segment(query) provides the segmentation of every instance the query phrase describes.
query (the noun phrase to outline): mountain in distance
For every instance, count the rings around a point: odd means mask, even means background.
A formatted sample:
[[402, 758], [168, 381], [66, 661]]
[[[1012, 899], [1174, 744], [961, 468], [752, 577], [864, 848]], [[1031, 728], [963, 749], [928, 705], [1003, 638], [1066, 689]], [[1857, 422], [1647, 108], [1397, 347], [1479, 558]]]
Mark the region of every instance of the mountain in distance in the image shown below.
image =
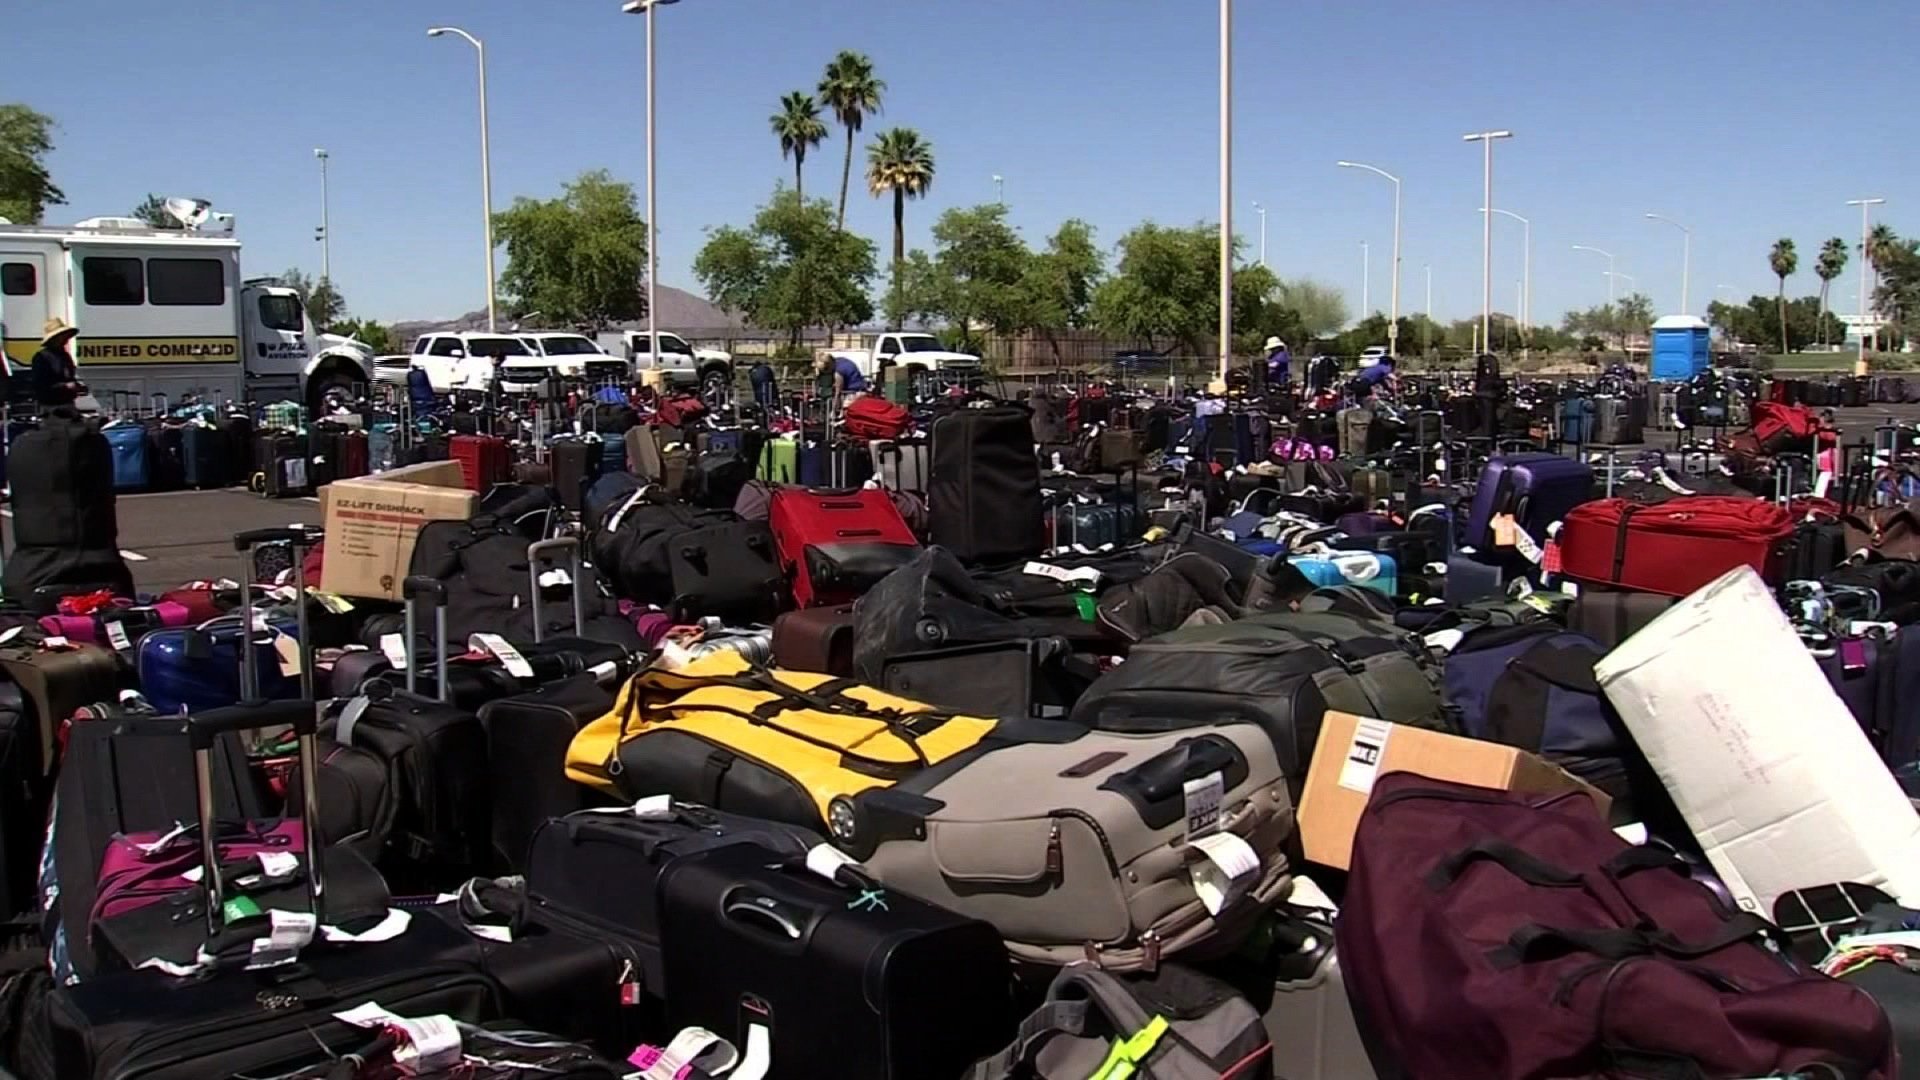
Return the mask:
[[[690, 336], [722, 336], [745, 329], [742, 319], [727, 314], [700, 296], [672, 286], [661, 285], [655, 290], [659, 307], [655, 320], [658, 329]], [[408, 342], [426, 333], [485, 330], [486, 312], [484, 307], [453, 319], [396, 322], [390, 329], [397, 341]], [[522, 325], [522, 329], [572, 329], [568, 327], [550, 327], [536, 320]], [[629, 323], [616, 324], [608, 329], [645, 328], [645, 319]], [[514, 324], [502, 311], [499, 328], [506, 331]]]

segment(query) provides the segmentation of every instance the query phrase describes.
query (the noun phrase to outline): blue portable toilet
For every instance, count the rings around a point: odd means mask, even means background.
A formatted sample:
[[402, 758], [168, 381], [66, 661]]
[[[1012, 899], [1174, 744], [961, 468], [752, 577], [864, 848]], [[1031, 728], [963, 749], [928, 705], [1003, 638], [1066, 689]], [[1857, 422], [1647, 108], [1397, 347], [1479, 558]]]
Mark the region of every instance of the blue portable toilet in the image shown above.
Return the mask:
[[1671, 315], [1654, 321], [1651, 332], [1651, 377], [1656, 380], [1684, 381], [1708, 369], [1711, 363], [1709, 326], [1703, 319], [1687, 315]]

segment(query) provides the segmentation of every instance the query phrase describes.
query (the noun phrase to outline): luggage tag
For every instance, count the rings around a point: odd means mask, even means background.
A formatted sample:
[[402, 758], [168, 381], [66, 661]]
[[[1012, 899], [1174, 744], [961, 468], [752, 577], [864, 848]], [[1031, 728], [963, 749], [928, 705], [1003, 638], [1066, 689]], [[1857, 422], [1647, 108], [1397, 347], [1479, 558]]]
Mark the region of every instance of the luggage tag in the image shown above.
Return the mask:
[[1217, 771], [1204, 776], [1184, 781], [1183, 790], [1188, 838], [1192, 839], [1218, 832], [1220, 827], [1220, 810], [1224, 795], [1224, 776]]
[[1259, 856], [1246, 841], [1230, 833], [1216, 832], [1191, 841], [1190, 846], [1201, 853], [1204, 859], [1189, 865], [1189, 875], [1196, 894], [1210, 915], [1216, 916], [1250, 887], [1258, 875], [1260, 864]]
[[1499, 514], [1492, 517], [1490, 522], [1495, 547], [1516, 547], [1516, 534], [1517, 527], [1514, 517], [1510, 514]]
[[393, 668], [404, 671], [407, 666], [407, 653], [402, 633], [387, 633], [380, 636], [380, 649]]
[[532, 679], [536, 675], [531, 665], [515, 647], [498, 634], [476, 633], [469, 638], [469, 649], [480, 651], [499, 659], [510, 674], [523, 679]]
[[297, 642], [291, 636], [276, 633], [273, 642], [280, 672], [283, 678], [291, 678], [299, 676], [302, 671], [302, 662], [301, 651]]
[[346, 614], [354, 611], [354, 605], [344, 597], [335, 593], [327, 592], [309, 587], [308, 592], [320, 605], [323, 609], [332, 614]]
[[109, 642], [113, 649], [124, 652], [130, 649], [132, 644], [123, 622], [117, 619], [109, 621], [105, 624], [105, 629]]
[[312, 941], [319, 921], [312, 912], [290, 912], [276, 909], [269, 912], [271, 928], [268, 936], [253, 941], [245, 970], [256, 970], [293, 963], [297, 960], [301, 950]]

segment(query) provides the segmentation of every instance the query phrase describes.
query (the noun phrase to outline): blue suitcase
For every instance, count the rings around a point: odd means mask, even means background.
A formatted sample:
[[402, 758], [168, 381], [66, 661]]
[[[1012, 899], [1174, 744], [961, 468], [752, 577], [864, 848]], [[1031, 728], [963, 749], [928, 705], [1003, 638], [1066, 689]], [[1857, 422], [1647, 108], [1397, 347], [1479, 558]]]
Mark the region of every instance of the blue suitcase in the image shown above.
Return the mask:
[[374, 423], [368, 431], [368, 466], [370, 471], [375, 473], [392, 469], [398, 465], [398, 424], [391, 422]]
[[1564, 517], [1571, 509], [1593, 498], [1593, 472], [1585, 462], [1549, 453], [1518, 453], [1490, 457], [1479, 477], [1461, 545], [1474, 548], [1484, 559], [1494, 555], [1493, 518], [1508, 513], [1538, 543], [1545, 544], [1548, 526]]
[[599, 458], [597, 475], [605, 475], [609, 473], [629, 471], [627, 461], [625, 433], [605, 432], [598, 434], [603, 446]]
[[1565, 442], [1583, 445], [1593, 440], [1594, 401], [1585, 397], [1574, 397], [1561, 402], [1560, 417], [1560, 439]]
[[796, 450], [796, 463], [797, 481], [800, 486], [824, 490], [830, 486], [829, 470], [830, 452], [827, 446], [817, 443], [803, 442]]
[[[167, 628], [146, 633], [137, 643], [136, 668], [141, 691], [160, 714], [191, 713], [233, 705], [240, 701], [240, 650], [244, 627], [239, 617], [227, 617], [196, 627]], [[255, 645], [262, 698], [283, 699], [299, 697], [299, 675], [283, 675], [277, 648], [262, 635]], [[293, 618], [270, 618], [269, 627], [292, 640], [296, 630]]]
[[1287, 562], [1317, 588], [1330, 586], [1353, 585], [1379, 592], [1390, 597], [1396, 595], [1398, 587], [1397, 562], [1392, 556], [1373, 552], [1354, 551], [1325, 555], [1302, 555], [1289, 557]]
[[137, 424], [109, 425], [102, 429], [102, 433], [108, 440], [112, 456], [114, 485], [115, 491], [132, 491], [146, 488], [149, 484], [148, 441], [146, 427]]

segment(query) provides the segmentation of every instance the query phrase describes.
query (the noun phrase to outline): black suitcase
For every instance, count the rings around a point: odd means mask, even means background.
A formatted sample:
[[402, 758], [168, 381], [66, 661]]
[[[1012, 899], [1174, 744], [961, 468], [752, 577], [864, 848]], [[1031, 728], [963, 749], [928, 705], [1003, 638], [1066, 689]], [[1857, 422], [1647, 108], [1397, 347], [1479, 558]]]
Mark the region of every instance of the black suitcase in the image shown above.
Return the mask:
[[261, 480], [261, 494], [269, 498], [283, 498], [304, 496], [312, 490], [309, 472], [311, 463], [307, 436], [274, 431], [260, 434], [255, 441], [255, 461]]
[[882, 669], [881, 688], [906, 698], [963, 714], [1004, 718], [1021, 717], [1065, 718], [1073, 703], [1099, 673], [1091, 663], [1075, 659], [1069, 641], [1055, 636], [965, 645], [887, 656]]
[[499, 988], [481, 969], [473, 938], [437, 919], [416, 919], [403, 936], [375, 944], [310, 946], [296, 963], [252, 971], [224, 970], [207, 979], [177, 979], [152, 970], [117, 973], [55, 990], [48, 999], [46, 1012], [55, 1067], [53, 1080], [206, 1080], [213, 1077], [268, 1077], [327, 1061], [368, 1044], [371, 1032], [336, 1019], [333, 1014], [372, 1002], [403, 1018], [445, 1015], [459, 1022], [480, 1023], [500, 1016]]
[[668, 1000], [662, 956], [662, 874], [670, 864], [696, 853], [730, 847], [744, 850], [755, 860], [798, 858], [825, 841], [811, 830], [655, 797], [640, 802], [644, 813], [585, 811], [546, 821], [534, 833], [527, 860], [526, 883], [530, 893], [587, 924], [599, 926], [639, 953], [637, 976], [648, 995]]
[[1587, 588], [1582, 590], [1572, 605], [1568, 617], [1568, 628], [1592, 638], [1607, 650], [1611, 650], [1644, 627], [1677, 602], [1674, 597], [1642, 592]]
[[579, 729], [613, 710], [614, 696], [594, 675], [583, 674], [533, 691], [492, 701], [480, 708], [478, 716], [487, 738], [492, 796], [492, 840], [495, 860], [513, 874], [525, 871], [533, 833], [548, 819], [587, 807], [593, 790], [569, 780], [564, 770], [568, 750]]
[[8, 527], [14, 546], [68, 549], [117, 549], [118, 537], [113, 478], [112, 451], [105, 437], [91, 424], [66, 411], [58, 410], [44, 417], [40, 427], [17, 436], [7, 450], [7, 478], [10, 483], [12, 518]]
[[983, 565], [1007, 564], [1037, 556], [1046, 548], [1046, 536], [1040, 478], [1028, 411], [1017, 406], [959, 410], [937, 421], [933, 427], [929, 505], [931, 542], [949, 549], [965, 563]]
[[0, 681], [0, 922], [38, 909], [37, 883], [41, 846], [45, 837], [52, 782], [44, 763], [40, 726], [16, 683]]
[[963, 1076], [972, 1063], [1010, 1041], [1017, 1027], [1011, 996], [1011, 971], [1003, 943], [992, 926], [941, 910], [898, 891], [829, 881], [753, 845], [732, 845], [673, 859], [661, 873], [658, 888], [670, 1029], [700, 1025], [740, 1046], [768, 1043], [772, 1076], [913, 1080]]
[[746, 521], [713, 525], [689, 531], [675, 538], [669, 546], [674, 591], [673, 612], [676, 619], [689, 623], [704, 617], [717, 617], [730, 626], [771, 623], [783, 608], [788, 586], [777, 556], [773, 535], [766, 521]]
[[597, 437], [558, 440], [551, 444], [549, 452], [553, 486], [568, 509], [577, 513], [582, 510], [586, 487], [601, 475], [605, 442]]
[[1394, 531], [1355, 536], [1339, 536], [1331, 541], [1331, 546], [1339, 550], [1373, 552], [1390, 556], [1394, 559], [1395, 566], [1409, 573], [1419, 573], [1426, 565], [1444, 560], [1445, 552], [1439, 549], [1432, 534], [1424, 531]]

